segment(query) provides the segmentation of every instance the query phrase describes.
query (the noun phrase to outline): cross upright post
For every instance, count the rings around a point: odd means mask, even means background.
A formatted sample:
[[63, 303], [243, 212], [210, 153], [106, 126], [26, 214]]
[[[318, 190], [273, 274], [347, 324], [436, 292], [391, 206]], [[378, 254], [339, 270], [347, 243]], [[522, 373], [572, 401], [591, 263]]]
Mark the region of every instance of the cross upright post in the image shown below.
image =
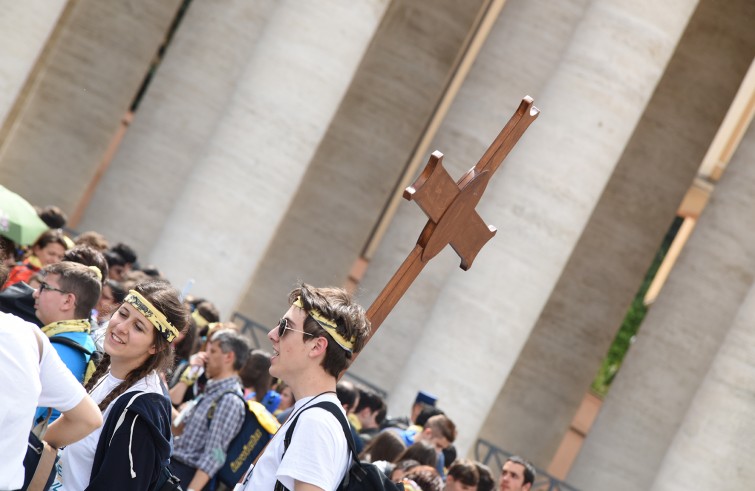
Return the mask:
[[486, 151], [478, 163], [455, 182], [442, 166], [443, 154], [438, 151], [433, 152], [424, 170], [415, 182], [404, 191], [404, 199], [415, 201], [428, 217], [428, 221], [421, 233], [416, 245], [391, 279], [367, 311], [372, 326], [370, 337], [374, 335], [385, 319], [430, 259], [436, 256], [449, 243], [461, 258], [460, 267], [465, 271], [469, 269], [480, 250], [496, 233], [495, 227], [487, 225], [475, 210], [476, 206], [483, 194], [491, 177], [531, 123], [538, 117], [539, 113], [531, 97], [525, 96], [514, 114]]

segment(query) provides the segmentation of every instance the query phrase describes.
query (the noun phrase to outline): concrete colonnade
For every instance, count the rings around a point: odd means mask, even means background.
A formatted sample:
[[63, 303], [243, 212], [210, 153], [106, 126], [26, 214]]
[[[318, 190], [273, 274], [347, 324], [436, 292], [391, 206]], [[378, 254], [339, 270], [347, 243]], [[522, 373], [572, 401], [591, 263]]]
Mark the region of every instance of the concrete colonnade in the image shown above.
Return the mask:
[[[155, 101], [182, 116], [181, 125], [199, 122], [182, 140], [196, 136], [197, 143], [182, 146], [178, 160], [167, 177], [151, 183], [159, 200], [157, 217], [153, 218], [151, 208], [144, 206], [141, 214], [155, 233], [146, 237], [146, 261], [160, 265], [161, 270], [179, 286], [191, 278], [197, 281], [192, 293], [213, 299], [225, 317], [230, 313], [278, 227], [343, 96], [382, 15], [384, 2], [377, 0], [366, 2], [336, 2], [327, 7], [299, 2], [261, 2], [261, 10], [237, 1], [234, 17], [223, 5], [191, 5], [186, 25], [181, 26], [184, 44], [174, 67], [164, 75], [174, 79], [186, 67], [195, 32], [207, 40], [213, 33], [227, 36], [224, 42], [233, 43], [239, 35], [242, 49], [231, 48], [231, 56], [240, 66], [232, 64], [231, 77], [216, 81], [211, 70], [208, 85], [196, 88], [197, 79], [187, 76], [174, 92]], [[160, 149], [148, 169], [159, 164], [159, 157], [170, 153], [174, 144], [168, 137], [181, 132], [174, 122], [166, 128], [166, 133], [155, 132], [154, 120], [150, 132], [138, 132], [127, 149], [137, 153], [143, 144]], [[166, 197], [160, 199], [161, 185], [176, 174], [182, 175]], [[246, 32], [237, 17], [246, 15], [260, 32]], [[211, 51], [202, 60], [205, 69], [218, 66]], [[198, 97], [196, 112], [180, 107]], [[123, 176], [111, 175], [112, 186], [123, 181]], [[102, 187], [100, 199], [106, 201], [110, 193]], [[124, 153], [118, 158], [130, 161], [134, 158]], [[214, 261], [202, 260], [211, 252]], [[205, 112], [209, 120], [202, 124]]]
[[[274, 323], [286, 308], [286, 295], [298, 279], [316, 285], [343, 285], [351, 268], [367, 243], [384, 207], [407, 164], [407, 157], [420, 140], [437, 105], [484, 2], [480, 1], [466, 2], [428, 0], [391, 2], [328, 129], [315, 153], [299, 187], [290, 189], [292, 202], [252, 278], [238, 310], [264, 324]], [[359, 299], [372, 292], [358, 291]]]
[[578, 487], [614, 489], [650, 489], [671, 444], [700, 385], [707, 373], [755, 278], [755, 231], [744, 225], [751, 216], [755, 201], [751, 191], [754, 175], [751, 164], [751, 152], [747, 151], [741, 160], [731, 162], [718, 185], [660, 294], [650, 310], [611, 388], [600, 412], [568, 477], [570, 483]]
[[[175, 15], [179, 0], [160, 2], [138, 0], [131, 2], [105, 2], [93, 0], [80, 0], [73, 3], [55, 27], [56, 35], [45, 47], [45, 52], [39, 59], [34, 79], [30, 81], [0, 149], [0, 180], [35, 204], [43, 205], [56, 204], [69, 214], [76, 208], [123, 117], [132, 102]], [[54, 184], [41, 187], [40, 180]]]
[[[728, 489], [747, 489], [755, 479], [755, 469], [751, 464], [755, 439], [755, 424], [752, 417], [755, 406], [753, 396], [753, 381], [755, 377], [755, 365], [751, 350], [755, 343], [755, 285], [750, 272], [750, 287], [724, 340], [694, 397], [664, 458], [651, 489], [655, 491], [672, 491], [699, 488], [724, 487]], [[751, 190], [755, 182], [755, 124], [750, 123], [749, 131], [744, 137], [727, 169], [724, 180], [742, 180]], [[752, 200], [750, 206], [738, 219], [739, 223], [753, 223], [755, 216]], [[750, 241], [742, 247], [748, 247], [751, 255], [755, 254], [755, 242]], [[714, 192], [727, 192], [725, 187]]]
[[[588, 4], [566, 44], [558, 63], [534, 99], [543, 112], [494, 179], [478, 208], [483, 219], [498, 226], [499, 234], [478, 257], [472, 271], [443, 284], [423, 323], [424, 329], [391, 393], [390, 406], [406, 405], [419, 387], [440, 395], [441, 407], [459, 424], [458, 450], [464, 455], [472, 446], [502, 387], [567, 260], [649, 100], [697, 2], [692, 1], [668, 3], [601, 1]], [[633, 67], [631, 78], [626, 72], [606, 70], [606, 59]], [[472, 85], [474, 68], [466, 87], [477, 98], [493, 89]], [[465, 113], [452, 110], [445, 124], [458, 129], [455, 119]], [[479, 132], [484, 131], [483, 120], [464, 119]], [[502, 51], [505, 47], [488, 44], [485, 49]], [[498, 443], [494, 432], [485, 436]], [[597, 45], [603, 46], [599, 52], [591, 49]], [[478, 60], [483, 67], [483, 52]]]
[[[525, 455], [542, 468], [548, 467], [628, 308], [724, 116], [755, 53], [755, 34], [744, 15], [737, 15], [745, 2], [730, 2], [724, 9], [712, 2], [702, 2], [691, 19], [651, 99], [532, 332], [488, 417], [481, 436], [497, 433], [504, 448]], [[736, 49], [744, 44], [751, 46], [750, 50]]]

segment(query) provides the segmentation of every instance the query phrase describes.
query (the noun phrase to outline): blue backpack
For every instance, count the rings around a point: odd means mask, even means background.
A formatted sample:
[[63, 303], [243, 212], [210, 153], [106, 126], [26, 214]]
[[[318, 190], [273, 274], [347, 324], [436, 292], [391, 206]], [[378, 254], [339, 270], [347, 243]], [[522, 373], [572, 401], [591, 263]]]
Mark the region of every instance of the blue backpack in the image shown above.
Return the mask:
[[241, 429], [231, 441], [226, 452], [226, 461], [215, 476], [214, 480], [220, 481], [231, 489], [238, 483], [242, 476], [278, 429], [281, 425], [274, 416], [267, 411], [263, 405], [256, 401], [246, 401], [241, 394], [234, 390], [223, 392], [213, 403], [207, 412], [208, 427], [212, 418], [218, 401], [227, 394], [233, 394], [241, 399], [245, 406], [245, 414]]

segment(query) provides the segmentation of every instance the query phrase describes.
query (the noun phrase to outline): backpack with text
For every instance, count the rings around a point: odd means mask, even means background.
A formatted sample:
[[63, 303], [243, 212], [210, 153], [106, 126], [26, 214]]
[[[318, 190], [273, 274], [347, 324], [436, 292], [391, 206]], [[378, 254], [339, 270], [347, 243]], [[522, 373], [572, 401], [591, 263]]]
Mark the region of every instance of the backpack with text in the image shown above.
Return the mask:
[[226, 460], [214, 478], [232, 489], [239, 481], [244, 473], [281, 425], [274, 416], [266, 410], [262, 404], [254, 400], [246, 401], [241, 394], [236, 391], [232, 390], [223, 393], [213, 402], [207, 414], [208, 427], [212, 419], [217, 402], [227, 394], [233, 394], [238, 397], [244, 402], [245, 408], [244, 420], [238, 433], [231, 441], [226, 452]]
[[[286, 432], [284, 442], [284, 454], [290, 443], [296, 423], [301, 412], [314, 407], [319, 407], [328, 411], [338, 420], [342, 427], [352, 458], [352, 462], [346, 474], [339, 485], [336, 491], [404, 491], [404, 484], [392, 482], [378, 467], [373, 464], [359, 461], [349, 425], [340, 408], [334, 402], [324, 401], [305, 408], [294, 418]], [[283, 491], [287, 489], [277, 480], [274, 491]]]

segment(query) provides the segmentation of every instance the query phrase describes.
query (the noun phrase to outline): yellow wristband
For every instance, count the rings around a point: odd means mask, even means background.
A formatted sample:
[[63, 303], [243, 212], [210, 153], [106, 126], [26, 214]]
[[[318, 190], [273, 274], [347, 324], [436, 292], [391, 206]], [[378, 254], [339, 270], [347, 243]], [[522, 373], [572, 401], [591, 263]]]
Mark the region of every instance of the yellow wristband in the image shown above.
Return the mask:
[[183, 372], [179, 380], [179, 381], [185, 383], [188, 387], [194, 384], [198, 378], [201, 370], [196, 370], [197, 367], [192, 366], [188, 366]]

